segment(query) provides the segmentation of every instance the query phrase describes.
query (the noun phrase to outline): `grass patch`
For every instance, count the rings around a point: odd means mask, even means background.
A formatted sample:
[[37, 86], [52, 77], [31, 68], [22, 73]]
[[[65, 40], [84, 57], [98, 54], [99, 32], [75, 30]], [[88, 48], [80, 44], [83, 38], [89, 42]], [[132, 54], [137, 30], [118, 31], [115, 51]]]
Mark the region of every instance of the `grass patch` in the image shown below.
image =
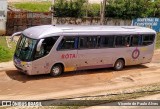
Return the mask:
[[2, 47], [6, 47], [7, 45], [5, 37], [1, 36], [0, 37], [0, 46]]
[[9, 61], [11, 60], [13, 55], [9, 48], [8, 48], [1, 46], [0, 47], [0, 62], [4, 62]]
[[2, 36], [0, 36], [0, 62], [6, 62], [12, 60], [15, 49], [16, 44], [13, 42], [8, 43], [10, 44], [11, 48], [8, 48], [6, 40], [6, 37]]
[[160, 49], [160, 33], [157, 34], [156, 45], [156, 49]]
[[14, 3], [10, 5], [18, 9], [20, 9], [27, 10], [33, 12], [49, 12], [49, 8], [51, 7], [51, 2], [24, 2], [20, 3]]

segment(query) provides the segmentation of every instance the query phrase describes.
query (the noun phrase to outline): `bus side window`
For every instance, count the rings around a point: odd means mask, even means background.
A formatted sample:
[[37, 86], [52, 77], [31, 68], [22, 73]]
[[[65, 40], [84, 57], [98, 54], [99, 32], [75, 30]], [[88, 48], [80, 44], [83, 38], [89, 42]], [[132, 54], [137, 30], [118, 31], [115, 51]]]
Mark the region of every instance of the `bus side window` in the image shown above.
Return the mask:
[[142, 43], [142, 37], [139, 35], [132, 35], [131, 38], [131, 46], [140, 46]]
[[113, 47], [114, 41], [114, 36], [102, 36], [101, 35], [100, 42], [99, 46], [102, 47], [109, 47], [107, 48], [112, 47]]
[[48, 54], [49, 54], [50, 51], [55, 43], [59, 37], [57, 36], [52, 36], [54, 37], [49, 37], [45, 38], [42, 44], [41, 48], [39, 52], [36, 52], [35, 57], [36, 59], [44, 56]]
[[154, 41], [155, 35], [142, 35], [143, 39], [143, 41], [142, 45], [148, 45], [153, 43]]
[[130, 45], [130, 36], [126, 35], [128, 36], [116, 36], [115, 45], [117, 47], [129, 47]]
[[48, 39], [47, 37], [44, 41], [45, 45], [44, 47], [46, 55], [47, 54], [49, 53], [55, 43], [58, 38], [59, 37], [50, 37]]
[[75, 41], [76, 43], [76, 38], [71, 36], [64, 36], [60, 43], [58, 48], [61, 50], [67, 50], [72, 49], [76, 49], [76, 45]]
[[79, 48], [82, 49], [89, 49], [92, 48], [90, 49], [95, 48], [97, 47], [97, 37], [93, 36], [80, 36], [79, 39]]

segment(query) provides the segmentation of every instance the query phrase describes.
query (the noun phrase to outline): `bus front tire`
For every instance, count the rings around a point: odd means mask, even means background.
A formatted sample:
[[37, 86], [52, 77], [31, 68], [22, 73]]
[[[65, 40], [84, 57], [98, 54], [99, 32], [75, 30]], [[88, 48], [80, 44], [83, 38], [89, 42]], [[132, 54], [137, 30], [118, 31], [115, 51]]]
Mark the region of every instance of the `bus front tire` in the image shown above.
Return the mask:
[[119, 71], [123, 69], [125, 64], [123, 59], [119, 59], [115, 62], [114, 69], [114, 70]]
[[59, 64], [55, 64], [57, 65], [54, 65], [51, 69], [50, 75], [53, 77], [56, 77], [62, 74], [63, 70], [62, 66]]

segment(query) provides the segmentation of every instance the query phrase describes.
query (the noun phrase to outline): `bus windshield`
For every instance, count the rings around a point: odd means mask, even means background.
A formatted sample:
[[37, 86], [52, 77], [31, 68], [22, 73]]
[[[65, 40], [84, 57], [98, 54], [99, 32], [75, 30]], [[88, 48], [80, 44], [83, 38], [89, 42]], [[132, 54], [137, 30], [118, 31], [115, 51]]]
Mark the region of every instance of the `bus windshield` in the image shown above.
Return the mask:
[[19, 58], [20, 60], [25, 61], [31, 61], [33, 56], [32, 55], [37, 42], [38, 42], [38, 40], [29, 38], [25, 36], [22, 34], [20, 37], [19, 42], [18, 40], [16, 51], [15, 52], [15, 56]]

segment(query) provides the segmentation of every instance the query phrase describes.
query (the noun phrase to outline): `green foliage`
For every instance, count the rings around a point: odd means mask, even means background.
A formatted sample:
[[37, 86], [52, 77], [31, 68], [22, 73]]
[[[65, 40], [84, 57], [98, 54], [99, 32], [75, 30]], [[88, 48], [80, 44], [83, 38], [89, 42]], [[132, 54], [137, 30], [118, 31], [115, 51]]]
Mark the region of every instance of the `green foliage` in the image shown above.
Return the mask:
[[160, 17], [160, 13], [158, 5], [160, 0], [155, 1], [157, 2], [152, 2], [152, 0], [109, 0], [109, 4], [106, 7], [106, 17], [120, 18], [125, 19], [132, 19], [140, 17]]
[[72, 0], [68, 1], [64, 0], [56, 0], [56, 2], [54, 6], [55, 16], [60, 17], [82, 17], [84, 15], [85, 11], [83, 9], [84, 5], [86, 2], [86, 0]]
[[4, 36], [0, 36], [0, 46], [7, 46], [6, 40]]
[[16, 8], [26, 10], [33, 12], [49, 12], [49, 8], [51, 7], [51, 2], [23, 2], [19, 3], [15, 3], [12, 5]]
[[100, 4], [95, 3], [93, 4], [89, 4], [88, 6], [88, 10], [87, 8], [88, 12], [88, 17], [99, 17], [100, 15]]
[[[160, 0], [153, 0], [156, 2], [154, 2], [151, 0], [107, 0], [108, 2], [106, 8], [106, 15], [104, 16], [108, 17], [124, 19], [132, 19], [140, 17], [160, 17]], [[100, 17], [100, 4], [88, 4], [88, 7], [87, 4], [86, 0], [56, 0], [56, 2], [54, 6], [55, 16], [58, 17], [86, 17], [87, 14], [87, 17]], [[48, 12], [50, 7], [51, 7], [51, 2], [23, 2], [21, 3], [14, 3], [13, 6], [17, 8], [34, 12]]]
[[160, 17], [160, 0], [154, 0], [156, 1], [152, 4], [153, 10], [152, 14], [153, 13], [152, 15], [155, 16]]
[[13, 42], [9, 44], [13, 47], [12, 48], [8, 48], [5, 37], [4, 36], [0, 36], [0, 62], [4, 62], [12, 60], [12, 58], [14, 53], [15, 47], [15, 43]]
[[57, 0], [54, 6], [55, 16], [60, 17], [83, 17], [87, 15], [89, 15], [86, 17], [91, 17], [100, 16], [100, 4], [88, 4], [88, 7], [86, 1], [87, 0], [68, 0], [70, 1], [62, 0]]
[[156, 45], [156, 49], [160, 49], [160, 33], [157, 34]]
[[7, 48], [3, 46], [0, 46], [0, 62], [4, 62], [8, 61], [12, 59], [13, 55], [10, 50], [10, 49]]

